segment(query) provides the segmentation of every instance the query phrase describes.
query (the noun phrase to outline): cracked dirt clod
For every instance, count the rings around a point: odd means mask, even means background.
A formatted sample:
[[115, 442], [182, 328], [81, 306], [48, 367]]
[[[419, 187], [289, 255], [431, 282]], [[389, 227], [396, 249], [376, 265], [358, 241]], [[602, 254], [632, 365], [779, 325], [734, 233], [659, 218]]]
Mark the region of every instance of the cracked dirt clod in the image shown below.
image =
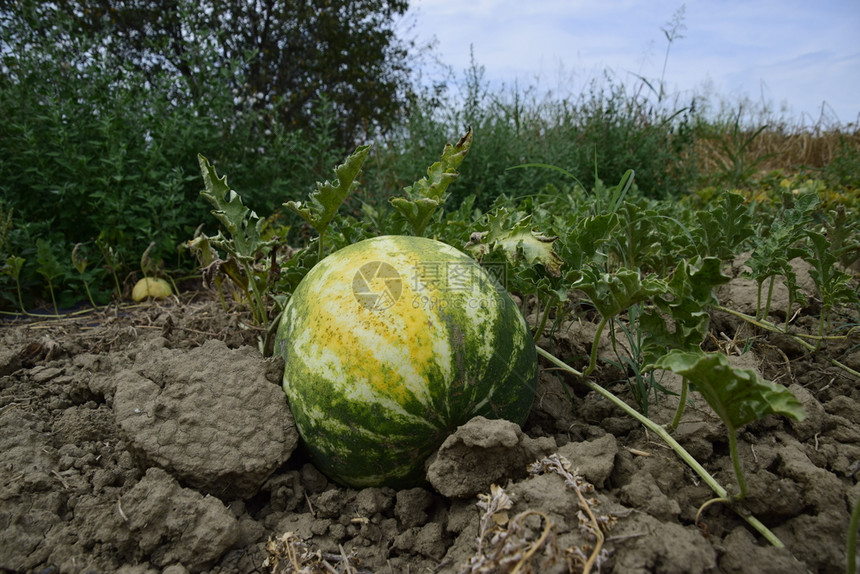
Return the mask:
[[465, 498], [474, 496], [487, 489], [492, 483], [506, 478], [524, 476], [527, 464], [555, 450], [555, 440], [545, 437], [531, 438], [524, 434], [517, 424], [504, 420], [489, 420], [478, 415], [462, 426], [447, 438], [438, 451], [431, 456], [427, 463], [427, 479], [439, 493], [452, 498]]
[[192, 490], [182, 488], [163, 470], [151, 467], [140, 482], [122, 497], [117, 509], [125, 508], [121, 514], [125, 523], [119, 530], [127, 529], [131, 533], [130, 539], [136, 541], [135, 553], [146, 556], [157, 566], [165, 566], [178, 562], [198, 573], [212, 563], [240, 539], [238, 522], [221, 501], [213, 497], [205, 497]]
[[231, 350], [223, 342], [212, 340], [199, 347], [183, 353], [163, 348], [138, 356], [133, 368], [118, 373], [114, 409], [117, 423], [127, 437], [133, 450], [149, 466], [160, 466], [186, 484], [226, 499], [252, 496], [270, 475], [290, 457], [298, 442], [298, 435], [282, 389], [267, 378], [267, 364], [254, 349], [247, 347]]

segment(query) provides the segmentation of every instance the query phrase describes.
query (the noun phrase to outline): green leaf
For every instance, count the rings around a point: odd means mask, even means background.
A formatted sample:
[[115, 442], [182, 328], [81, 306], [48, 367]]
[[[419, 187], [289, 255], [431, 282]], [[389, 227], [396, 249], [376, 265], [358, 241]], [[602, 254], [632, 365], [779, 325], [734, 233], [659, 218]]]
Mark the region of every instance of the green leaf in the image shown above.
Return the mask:
[[46, 278], [49, 282], [63, 275], [64, 269], [53, 250], [50, 242], [41, 238], [36, 241], [37, 264], [38, 262], [37, 272]]
[[671, 371], [684, 377], [693, 383], [711, 407], [731, 431], [743, 425], [761, 418], [769, 414], [780, 414], [798, 420], [803, 420], [806, 416], [804, 408], [791, 392], [785, 388], [763, 379], [754, 371], [732, 367], [724, 354], [673, 350], [661, 358], [654, 364], [654, 368]]
[[316, 183], [316, 188], [310, 195], [307, 203], [292, 201], [282, 204], [287, 208], [301, 216], [306, 221], [322, 236], [341, 205], [348, 195], [357, 185], [356, 178], [360, 172], [362, 166], [368, 155], [370, 148], [369, 144], [357, 148], [345, 161], [335, 169], [335, 182]]
[[426, 198], [410, 199], [396, 197], [389, 200], [391, 204], [412, 226], [413, 232], [416, 236], [422, 235], [433, 215], [441, 204], [441, 202], [435, 199]]
[[411, 224], [415, 236], [421, 236], [438, 208], [443, 205], [447, 197], [447, 188], [459, 175], [457, 169], [468, 153], [472, 143], [472, 131], [470, 127], [467, 133], [453, 146], [447, 143], [443, 150], [440, 161], [434, 163], [428, 168], [426, 177], [403, 189], [405, 197], [390, 198], [391, 205]]
[[669, 288], [666, 282], [655, 277], [650, 276], [642, 279], [638, 271], [622, 268], [613, 273], [606, 273], [593, 266], [583, 269], [583, 277], [571, 286], [572, 289], [579, 289], [586, 293], [591, 301], [604, 318], [614, 317], [631, 306], [646, 300], [655, 295], [667, 292]]
[[610, 213], [616, 212], [623, 203], [633, 184], [635, 173], [633, 169], [628, 169], [624, 174], [618, 184], [613, 188], [610, 197], [609, 195], [608, 209]]
[[2, 271], [17, 281], [19, 279], [20, 273], [26, 260], [25, 258], [14, 256], [9, 256], [6, 261], [6, 265], [3, 267]]
[[812, 247], [811, 252], [806, 258], [813, 266], [809, 271], [810, 276], [813, 280], [819, 292], [823, 307], [828, 310], [840, 304], [858, 303], [858, 294], [851, 284], [852, 277], [838, 268], [838, 258], [832, 251], [830, 243], [825, 236], [810, 229], [807, 233]]
[[619, 216], [615, 213], [586, 217], [574, 231], [574, 250], [582, 255], [583, 259], [592, 259], [597, 253], [601, 246], [611, 238], [611, 233], [617, 228], [620, 223]]
[[700, 226], [696, 230], [700, 242], [705, 246], [707, 254], [725, 260], [734, 256], [738, 251], [739, 246], [754, 234], [751, 222], [752, 218], [750, 210], [745, 204], [745, 198], [739, 194], [730, 192], [724, 194], [719, 202], [712, 204], [711, 209], [698, 213]]
[[697, 349], [706, 337], [710, 320], [709, 307], [718, 303], [714, 291], [714, 287], [729, 282], [730, 278], [722, 274], [720, 258], [712, 257], [701, 259], [697, 258], [690, 262], [683, 260], [676, 268], [668, 284], [668, 293], [653, 298], [655, 308], [647, 310], [641, 317], [641, 326], [648, 336], [643, 349], [646, 363], [653, 357], [663, 356], [667, 348], [689, 351]]
[[488, 216], [488, 231], [481, 233], [476, 233], [465, 248], [479, 259], [488, 253], [497, 249], [502, 250], [508, 262], [514, 265], [518, 260], [523, 260], [529, 265], [540, 263], [550, 275], [557, 277], [561, 274], [561, 266], [563, 262], [553, 248], [553, 244], [558, 238], [557, 236], [549, 237], [531, 227], [531, 215], [523, 217], [510, 228], [506, 227], [509, 213], [506, 209], [501, 208]]
[[226, 239], [220, 232], [216, 237], [210, 238], [213, 244], [223, 249], [238, 259], [245, 261], [251, 261], [262, 244], [260, 234], [264, 221], [254, 212], [244, 206], [240, 195], [230, 188], [227, 183], [226, 175], [219, 178], [215, 169], [203, 155], [198, 156], [205, 187], [199, 194], [209, 201], [214, 208], [211, 212], [222, 224], [230, 234], [232, 241]]
[[806, 233], [815, 211], [819, 204], [819, 199], [815, 193], [805, 193], [796, 197], [791, 194], [785, 194], [784, 199], [786, 209], [766, 227], [761, 227], [753, 240], [753, 251], [746, 264], [751, 270], [743, 275], [761, 284], [770, 276], [779, 274], [788, 266], [791, 259], [804, 255], [805, 251], [796, 245]]
[[844, 205], [839, 204], [836, 209], [829, 212], [830, 218], [824, 222], [827, 229], [827, 234], [830, 239], [832, 251], [839, 259], [843, 266], [848, 267], [860, 257], [860, 238], [857, 233], [860, 229], [860, 223], [855, 219], [848, 219]]

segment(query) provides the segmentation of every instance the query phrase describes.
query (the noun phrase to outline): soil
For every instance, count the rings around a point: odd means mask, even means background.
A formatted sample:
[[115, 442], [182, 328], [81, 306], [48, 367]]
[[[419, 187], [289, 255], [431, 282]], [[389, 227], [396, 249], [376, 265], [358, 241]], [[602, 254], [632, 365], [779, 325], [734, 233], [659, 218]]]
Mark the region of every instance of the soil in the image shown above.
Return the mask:
[[[860, 381], [830, 360], [860, 371], [859, 338], [829, 341], [814, 355], [787, 338], [756, 331], [727, 314], [713, 315], [713, 341], [736, 360], [793, 391], [809, 415], [802, 423], [773, 415], [739, 429], [739, 448], [750, 492], [744, 503], [706, 505], [714, 493], [668, 447], [615, 406], [549, 365], [543, 365], [533, 412], [524, 426], [478, 418], [461, 427], [428, 462], [428, 484], [399, 492], [388, 488], [346, 489], [330, 482], [305, 459], [279, 383], [283, 365], [257, 351], [257, 331], [244, 324], [242, 312], [227, 312], [208, 294], [191, 292], [180, 298], [85, 313], [60, 320], [21, 318], [0, 327], [0, 570], [19, 572], [293, 572], [509, 572], [521, 561], [521, 571], [553, 572], [579, 571], [598, 543], [590, 531], [595, 520], [608, 528], [594, 572], [844, 572], [849, 513], [860, 493]], [[725, 428], [696, 392], [674, 437], [729, 491], [736, 488]], [[575, 367], [583, 367], [595, 325], [580, 318], [538, 342]], [[595, 380], [632, 404], [627, 373], [602, 363]], [[658, 392], [649, 399], [649, 417], [661, 424], [671, 421], [678, 397]], [[755, 293], [739, 278], [721, 292], [721, 300], [743, 311]], [[772, 547], [738, 515], [751, 512], [786, 545]], [[799, 330], [816, 331], [815, 302], [792, 319]], [[666, 376], [660, 383], [671, 392], [680, 382]], [[779, 299], [773, 305], [774, 320], [781, 320]], [[857, 325], [857, 315], [838, 318]], [[600, 354], [612, 357], [605, 341]]]

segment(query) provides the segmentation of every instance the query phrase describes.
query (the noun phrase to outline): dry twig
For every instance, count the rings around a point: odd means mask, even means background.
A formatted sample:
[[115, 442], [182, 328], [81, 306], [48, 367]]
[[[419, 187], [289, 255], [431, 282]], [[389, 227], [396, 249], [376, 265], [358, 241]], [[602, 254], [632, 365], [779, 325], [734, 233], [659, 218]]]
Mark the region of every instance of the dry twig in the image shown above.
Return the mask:
[[594, 487], [579, 474], [577, 469], [570, 471], [570, 462], [562, 456], [557, 454], [553, 454], [530, 465], [529, 470], [534, 475], [551, 472], [558, 474], [564, 478], [566, 488], [574, 490], [578, 496], [580, 510], [577, 514], [581, 532], [588, 538], [594, 540], [594, 546], [589, 555], [584, 554], [587, 548], [577, 549], [568, 549], [566, 553], [572, 570], [575, 565], [580, 566], [583, 574], [589, 574], [596, 565], [598, 569], [608, 555], [603, 548], [604, 538], [604, 532], [609, 532], [618, 519], [611, 515], [595, 515], [591, 507], [598, 505], [595, 499], [586, 499], [585, 495], [593, 492]]
[[329, 554], [311, 550], [302, 538], [293, 532], [287, 532], [277, 539], [271, 539], [267, 542], [266, 549], [269, 555], [263, 563], [264, 567], [269, 568], [272, 574], [358, 574], [359, 572], [352, 564], [356, 559], [354, 552], [347, 554], [341, 546], [339, 555]]

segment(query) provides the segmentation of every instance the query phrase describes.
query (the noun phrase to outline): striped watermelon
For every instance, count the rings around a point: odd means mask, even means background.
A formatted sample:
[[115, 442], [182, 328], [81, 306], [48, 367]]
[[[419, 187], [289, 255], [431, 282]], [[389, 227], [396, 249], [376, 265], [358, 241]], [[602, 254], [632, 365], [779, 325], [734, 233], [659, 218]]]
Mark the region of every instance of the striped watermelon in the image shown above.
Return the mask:
[[314, 463], [331, 479], [356, 488], [383, 485], [401, 488], [422, 484], [425, 461], [455, 429], [477, 415], [524, 423], [533, 402], [537, 377], [536, 349], [527, 326], [514, 302], [473, 259], [450, 246], [431, 239], [401, 236], [384, 236], [362, 241], [337, 251], [317, 264], [298, 285], [283, 314], [275, 343], [275, 353], [285, 359], [283, 385], [301, 436]]

